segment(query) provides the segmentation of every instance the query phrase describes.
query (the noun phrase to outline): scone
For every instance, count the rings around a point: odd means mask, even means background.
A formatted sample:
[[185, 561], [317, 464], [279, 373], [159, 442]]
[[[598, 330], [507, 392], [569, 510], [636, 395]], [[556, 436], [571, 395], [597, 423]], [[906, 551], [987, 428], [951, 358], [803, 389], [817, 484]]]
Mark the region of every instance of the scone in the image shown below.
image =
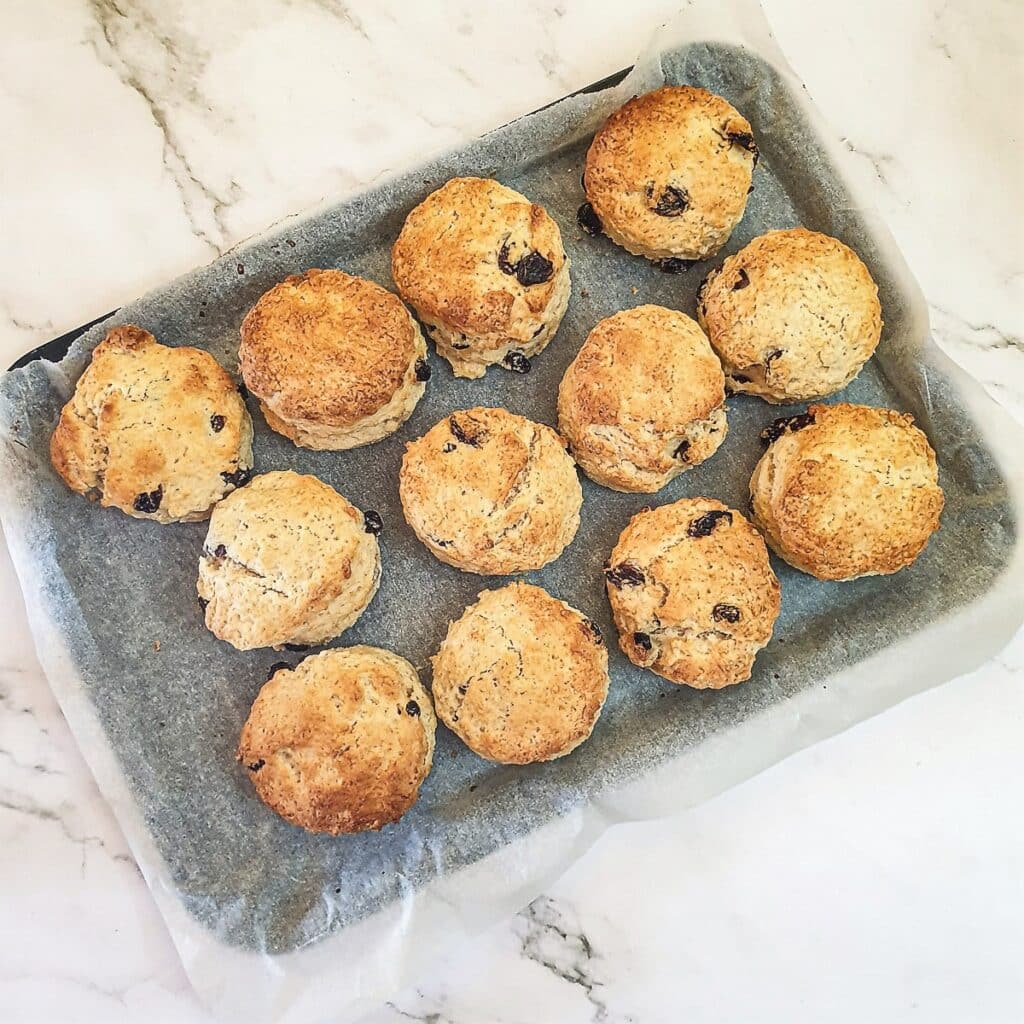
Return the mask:
[[731, 391], [753, 393], [776, 404], [827, 396], [845, 387], [859, 372], [879, 344], [882, 322], [877, 286], [857, 254], [835, 238], [801, 228], [775, 231], [756, 238], [708, 276], [698, 295], [698, 319], [722, 361]]
[[381, 575], [377, 535], [382, 524], [376, 512], [363, 514], [332, 488], [315, 477], [286, 471], [262, 474], [215, 507], [199, 563], [198, 595], [205, 612], [205, 624], [215, 635], [240, 650], [323, 643], [339, 635], [357, 620], [376, 592]]
[[654, 305], [646, 305], [618, 312], [596, 324], [561, 381], [558, 398], [559, 427], [580, 467], [593, 481], [617, 491], [655, 492], [682, 472], [712, 456], [726, 436], [725, 392], [722, 368], [700, 327], [685, 314]]
[[264, 294], [246, 316], [241, 327], [240, 369], [247, 388], [258, 399], [269, 426], [301, 446], [314, 449], [344, 450], [374, 442], [393, 433], [407, 419], [422, 396], [430, 375], [425, 341], [417, 324], [399, 298], [376, 283], [335, 270], [311, 270], [289, 277]]
[[780, 586], [770, 566], [766, 545], [752, 525], [737, 511], [709, 498], [689, 498], [638, 513], [623, 531], [605, 568], [606, 585], [622, 649], [633, 663], [648, 668], [672, 682], [698, 688], [719, 688], [749, 679], [757, 653], [768, 643], [780, 609]]
[[536, 423], [502, 409], [476, 408], [452, 413], [406, 447], [399, 478], [400, 496], [405, 517], [418, 538], [439, 560], [465, 571], [481, 574], [510, 574], [537, 569], [558, 557], [578, 531], [582, 492], [574, 465], [557, 433], [546, 425]]
[[457, 377], [480, 378], [489, 366], [499, 363], [516, 372], [528, 372], [530, 358], [543, 350], [554, 335], [566, 311], [570, 290], [569, 264], [557, 225], [544, 209], [517, 192], [491, 179], [468, 177], [451, 179], [411, 211], [392, 250], [392, 275], [401, 295], [414, 309]]
[[608, 659], [599, 628], [582, 614], [538, 587], [514, 582], [498, 590], [484, 591], [450, 628], [433, 661], [433, 694], [438, 717], [481, 757], [504, 764], [522, 764], [551, 760], [568, 754], [591, 734], [608, 692]]
[[235, 488], [247, 482], [252, 472], [252, 422], [234, 381], [209, 353], [190, 347], [171, 348], [158, 343], [150, 333], [132, 324], [114, 327], [97, 346], [68, 403], [64, 406], [50, 444], [53, 467], [73, 491], [135, 517], [165, 523], [206, 519], [214, 505]]
[[260, 799], [285, 820], [313, 832], [337, 834], [376, 830], [399, 819], [414, 803], [432, 764], [436, 723], [430, 699], [410, 662], [388, 651], [366, 645], [328, 650], [303, 660], [293, 669], [280, 667], [259, 692], [242, 731], [236, 757], [248, 772]]
[[939, 485], [935, 454], [924, 434], [913, 425], [913, 416], [885, 409], [850, 404], [814, 405], [802, 414], [777, 420], [761, 434], [768, 447], [749, 481], [754, 518], [773, 550], [794, 567], [823, 580], [847, 580], [862, 576], [893, 573], [913, 563], [939, 525], [945, 497]]
[[677, 270], [714, 254], [727, 240], [744, 212], [758, 153], [748, 121], [723, 98], [700, 88], [685, 86], [666, 86], [630, 100], [607, 120], [595, 136], [587, 154], [583, 185], [589, 205], [580, 210], [580, 223], [593, 233], [603, 228], [610, 238], [635, 255], [669, 262], [665, 269]]

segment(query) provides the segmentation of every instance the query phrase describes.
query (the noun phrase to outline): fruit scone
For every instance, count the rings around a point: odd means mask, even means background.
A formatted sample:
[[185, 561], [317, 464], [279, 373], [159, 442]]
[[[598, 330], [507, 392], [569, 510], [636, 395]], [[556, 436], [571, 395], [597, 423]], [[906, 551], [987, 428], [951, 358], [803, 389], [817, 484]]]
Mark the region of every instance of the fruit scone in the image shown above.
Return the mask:
[[757, 653], [769, 642], [780, 608], [780, 585], [770, 565], [766, 545], [755, 528], [736, 510], [710, 498], [687, 498], [636, 514], [623, 531], [610, 556], [605, 572], [606, 586], [622, 649], [633, 663], [648, 668], [672, 682], [699, 688], [718, 688], [749, 679]]
[[95, 350], [68, 403], [64, 407], [51, 440], [51, 461], [58, 474], [73, 491], [134, 517], [164, 523], [207, 519], [217, 502], [250, 479], [252, 471], [252, 424], [244, 402], [232, 378], [209, 353], [192, 347], [169, 347], [158, 343], [151, 333], [129, 323], [111, 329]]
[[743, 215], [758, 155], [750, 124], [727, 100], [699, 87], [666, 86], [632, 99], [610, 116], [596, 134], [587, 154], [583, 180], [587, 201], [578, 213], [579, 225], [591, 234], [603, 232], [631, 253], [661, 262], [663, 270], [675, 272], [712, 255], [726, 242]]
[[411, 305], [457, 377], [479, 378], [495, 363], [521, 374], [529, 371], [531, 358], [548, 346], [566, 312], [570, 293], [569, 263], [557, 224], [541, 206], [492, 179], [461, 177], [450, 180], [411, 210], [392, 249], [392, 275], [401, 296]]

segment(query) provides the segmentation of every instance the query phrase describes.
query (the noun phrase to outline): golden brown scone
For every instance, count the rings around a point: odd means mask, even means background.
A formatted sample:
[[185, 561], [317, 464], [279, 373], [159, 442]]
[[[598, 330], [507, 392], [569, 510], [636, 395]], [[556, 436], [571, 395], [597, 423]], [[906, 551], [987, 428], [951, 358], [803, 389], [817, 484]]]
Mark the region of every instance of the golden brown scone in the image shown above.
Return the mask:
[[465, 571], [483, 574], [509, 574], [537, 569], [558, 557], [578, 531], [582, 493], [574, 465], [557, 433], [545, 425], [536, 423], [502, 409], [476, 408], [452, 413], [406, 447], [398, 483], [405, 518], [421, 541], [441, 561]]
[[594, 137], [586, 158], [584, 187], [590, 207], [608, 236], [631, 253], [653, 259], [701, 260], [715, 253], [727, 240], [743, 214], [758, 154], [750, 124], [724, 99], [698, 87], [666, 86], [630, 100], [607, 120]]
[[559, 427], [580, 467], [594, 481], [617, 491], [654, 492], [685, 470], [707, 459], [720, 446], [727, 432], [723, 373], [718, 359], [698, 325], [682, 313], [653, 305], [645, 305], [617, 313], [597, 323], [562, 379], [558, 399]]
[[205, 624], [216, 636], [240, 649], [324, 643], [340, 634], [357, 620], [376, 592], [380, 577], [379, 547], [375, 536], [381, 525], [378, 514], [361, 512], [332, 488], [315, 477], [287, 471], [261, 474], [214, 509], [199, 565], [198, 593], [205, 610]]
[[754, 394], [776, 404], [827, 396], [845, 387], [859, 372], [879, 344], [882, 322], [877, 285], [855, 252], [834, 238], [801, 228], [775, 231], [756, 238], [708, 276], [698, 295], [698, 318], [723, 362], [729, 389]]
[[804, 414], [777, 420], [761, 434], [768, 447], [749, 481], [754, 518], [773, 550], [793, 566], [822, 580], [846, 580], [868, 575], [891, 574], [913, 563], [938, 527], [944, 502], [934, 451], [909, 414], [852, 404], [811, 405]]
[[284, 819], [310, 831], [337, 834], [376, 830], [399, 819], [416, 801], [419, 790], [431, 767], [436, 723], [431, 702], [411, 663], [389, 651], [367, 646], [332, 649], [304, 659], [293, 669], [281, 666], [259, 692], [241, 734], [236, 758], [245, 766], [261, 800]]
[[517, 372], [529, 371], [529, 358], [542, 351], [554, 335], [567, 308], [570, 290], [569, 264], [557, 225], [542, 207], [494, 180], [467, 177], [451, 179], [411, 211], [392, 250], [392, 274], [401, 296], [413, 307], [457, 377], [481, 378], [489, 365], [500, 363]]
[[608, 692], [608, 659], [599, 628], [582, 614], [538, 587], [516, 582], [499, 589], [481, 592], [478, 598], [449, 629], [434, 660], [433, 692], [438, 717], [481, 757], [504, 764], [524, 764], [564, 757], [591, 734]]
[[171, 348], [158, 343], [150, 333], [132, 324], [112, 328], [95, 350], [68, 403], [64, 406], [50, 444], [53, 467], [73, 491], [135, 517], [164, 523], [206, 519], [215, 503], [249, 479], [252, 469], [252, 423], [234, 381], [209, 353], [190, 347]]
[[431, 372], [426, 359], [426, 345], [420, 329], [401, 301], [392, 293], [370, 281], [335, 270], [311, 269], [300, 275], [289, 277], [266, 292], [248, 313], [241, 326], [240, 369], [247, 387], [258, 399], [270, 427], [306, 448], [342, 450], [369, 444], [393, 433], [409, 417], [423, 393]]
[[620, 637], [620, 647], [633, 663], [648, 668], [672, 682], [699, 688], [719, 688], [749, 679], [757, 652], [768, 643], [780, 608], [780, 586], [771, 568], [765, 544], [755, 529], [740, 513], [711, 498], [688, 498], [635, 514], [619, 538], [605, 569], [607, 591]]

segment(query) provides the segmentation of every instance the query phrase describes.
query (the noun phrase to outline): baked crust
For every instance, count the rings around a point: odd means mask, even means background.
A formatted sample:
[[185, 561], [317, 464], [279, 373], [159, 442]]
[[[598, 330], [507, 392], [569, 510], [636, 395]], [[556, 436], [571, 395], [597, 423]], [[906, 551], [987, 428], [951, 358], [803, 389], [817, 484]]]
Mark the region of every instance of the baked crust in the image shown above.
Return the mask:
[[513, 351], [528, 357], [542, 350], [554, 335], [567, 307], [570, 289], [568, 263], [557, 224], [542, 207], [492, 179], [464, 177], [452, 179], [412, 209], [392, 250], [392, 274], [400, 294], [412, 306], [437, 343], [439, 353], [450, 362], [457, 377], [478, 377]]
[[730, 390], [754, 394], [776, 404], [827, 396], [847, 387], [876, 349], [883, 326], [877, 286], [857, 253], [835, 238], [801, 228], [770, 232], [755, 239], [710, 274], [698, 298], [698, 318], [722, 360]]
[[607, 652], [597, 627], [581, 613], [535, 586], [517, 582], [496, 590], [485, 590], [450, 628], [434, 659], [433, 691], [438, 717], [480, 756], [503, 764], [523, 764], [549, 760], [569, 754], [591, 734], [608, 692]]
[[439, 560], [462, 570], [482, 574], [507, 574], [537, 569], [558, 557], [578, 531], [582, 494], [574, 464], [555, 430], [502, 409], [477, 408], [452, 412], [417, 440], [407, 444], [398, 481], [405, 518], [418, 537]]
[[340, 450], [371, 443], [393, 432], [409, 416], [426, 388], [417, 371], [417, 364], [425, 365], [426, 345], [420, 329], [401, 301], [392, 293], [370, 281], [335, 270], [312, 269], [289, 277], [266, 292], [246, 315], [241, 328], [240, 365], [245, 384], [258, 399], [271, 427], [304, 447]]
[[97, 346], [68, 403], [64, 407], [51, 440], [51, 462], [71, 490], [137, 518], [163, 523], [207, 519], [214, 505], [250, 475], [252, 464], [252, 421], [233, 380], [208, 352], [189, 347], [173, 348], [159, 344], [149, 332], [130, 324], [112, 328]]
[[559, 427], [580, 467], [593, 481], [618, 491], [653, 492], [714, 453], [727, 435], [724, 377], [718, 358], [697, 324], [682, 313], [653, 305], [644, 305], [616, 313], [596, 324], [561, 380], [558, 399]]
[[820, 579], [839, 580], [897, 572], [915, 561], [939, 526], [944, 501], [934, 451], [909, 414], [852, 404], [812, 405], [805, 414], [776, 421], [768, 436], [777, 435], [753, 471], [750, 488], [754, 519], [775, 552], [793, 566]]
[[648, 668], [672, 682], [698, 688], [719, 688], [749, 679], [757, 653], [769, 642], [780, 608], [780, 586], [770, 565], [764, 541], [742, 514], [711, 498], [687, 498], [636, 514], [619, 537], [606, 568], [606, 587], [623, 651], [633, 663]]
[[595, 136], [586, 157], [584, 184], [586, 195], [608, 236], [632, 253], [652, 259], [679, 258], [694, 260], [708, 258], [724, 244], [744, 213], [757, 152], [749, 122], [725, 99], [698, 87], [666, 86], [632, 99], [610, 116]]
[[236, 758], [246, 769], [260, 799], [284, 819], [307, 830], [337, 835], [378, 829], [399, 819], [413, 804], [431, 768], [436, 724], [431, 702], [411, 663], [391, 652], [368, 646], [332, 649], [307, 658], [292, 669], [280, 668], [260, 690], [241, 733]]
[[241, 650], [290, 644], [317, 644], [335, 638], [356, 621], [377, 591], [380, 577], [380, 559], [377, 539], [367, 528], [363, 513], [318, 478], [283, 470], [260, 475], [215, 508], [199, 563], [198, 595], [205, 606], [205, 623], [214, 635]]

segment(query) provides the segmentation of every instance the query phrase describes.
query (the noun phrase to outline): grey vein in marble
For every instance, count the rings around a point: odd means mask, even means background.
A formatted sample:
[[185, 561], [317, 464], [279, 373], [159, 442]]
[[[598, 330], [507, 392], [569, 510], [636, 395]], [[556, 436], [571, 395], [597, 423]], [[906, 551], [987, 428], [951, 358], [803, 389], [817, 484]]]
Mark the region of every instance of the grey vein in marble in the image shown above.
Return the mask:
[[[599, 977], [600, 959], [579, 922], [569, 907], [549, 896], [543, 896], [536, 899], [516, 917], [514, 928], [520, 940], [522, 955], [550, 972], [558, 978], [578, 988], [593, 1008], [591, 1019], [596, 1024], [610, 1020], [606, 1003], [600, 991], [605, 982]], [[628, 1023], [633, 1018], [625, 1017], [619, 1019]]]
[[[90, 42], [101, 62], [118, 76], [123, 84], [139, 95], [163, 139], [164, 166], [178, 190], [183, 210], [194, 233], [218, 256], [224, 251], [229, 234], [223, 219], [223, 210], [240, 195], [238, 187], [233, 180], [226, 194], [218, 194], [196, 176], [174, 124], [175, 106], [180, 103], [198, 106], [203, 102], [196, 85], [208, 59], [208, 53], [193, 39], [183, 36], [177, 39], [163, 30], [157, 17], [142, 0], [87, 0], [97, 28]], [[157, 53], [148, 52], [154, 46]]]

